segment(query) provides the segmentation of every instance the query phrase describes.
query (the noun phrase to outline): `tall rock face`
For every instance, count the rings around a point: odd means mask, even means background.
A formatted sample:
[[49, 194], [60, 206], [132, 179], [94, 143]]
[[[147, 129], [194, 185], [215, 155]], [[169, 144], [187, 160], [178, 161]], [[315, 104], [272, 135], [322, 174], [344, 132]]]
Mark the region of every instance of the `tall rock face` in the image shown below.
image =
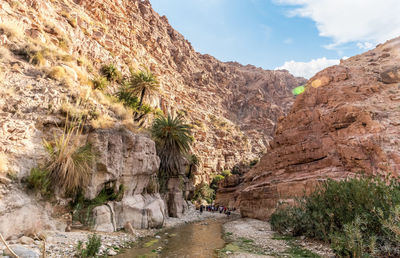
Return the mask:
[[306, 92], [298, 97], [288, 115], [279, 121], [274, 138], [267, 153], [256, 167], [246, 174], [244, 185], [240, 193], [240, 209], [243, 216], [263, 219], [267, 219], [277, 206], [278, 201], [291, 201], [295, 197], [311, 191], [319, 181], [331, 178], [339, 180], [361, 172], [371, 175], [387, 175], [400, 176], [400, 38], [396, 38], [365, 53], [342, 61], [340, 65], [330, 67], [318, 73], [308, 81]]
[[[19, 22], [18, 26], [25, 31], [26, 35], [49, 46], [63, 46], [69, 54], [79, 56], [84, 60], [88, 60], [96, 70], [103, 64], [113, 63], [127, 75], [129, 66], [136, 68], [147, 66], [158, 75], [162, 91], [152, 99], [152, 107], [159, 107], [164, 111], [182, 115], [193, 125], [193, 131], [196, 141], [193, 147], [201, 162], [196, 175], [196, 181], [208, 181], [211, 173], [229, 169], [241, 160], [251, 160], [260, 155], [268, 145], [278, 117], [284, 115], [293, 102], [291, 89], [306, 82], [304, 78], [296, 78], [284, 70], [269, 71], [249, 65], [245, 66], [232, 62], [222, 62], [209, 55], [203, 55], [195, 51], [189, 42], [180, 34], [172, 28], [165, 16], [160, 17], [152, 8], [149, 1], [135, 0], [74, 0], [60, 1], [28, 0], [22, 1], [16, 6], [10, 1], [2, 0], [0, 4], [0, 20], [10, 20]], [[110, 94], [114, 94], [116, 89], [110, 89]], [[71, 65], [66, 62], [63, 67]]]

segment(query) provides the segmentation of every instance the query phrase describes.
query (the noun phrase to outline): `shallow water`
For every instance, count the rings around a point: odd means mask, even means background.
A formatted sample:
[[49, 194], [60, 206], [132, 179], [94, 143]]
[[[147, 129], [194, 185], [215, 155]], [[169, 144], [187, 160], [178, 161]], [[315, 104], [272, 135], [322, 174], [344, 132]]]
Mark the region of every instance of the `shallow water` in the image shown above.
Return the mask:
[[125, 253], [118, 255], [119, 258], [144, 257], [208, 257], [217, 257], [215, 249], [224, 248], [225, 242], [222, 237], [222, 221], [214, 220], [208, 220], [206, 221], [186, 224], [169, 230], [163, 231], [158, 234], [161, 238], [159, 239], [153, 237], [143, 239], [133, 248], [125, 251]]

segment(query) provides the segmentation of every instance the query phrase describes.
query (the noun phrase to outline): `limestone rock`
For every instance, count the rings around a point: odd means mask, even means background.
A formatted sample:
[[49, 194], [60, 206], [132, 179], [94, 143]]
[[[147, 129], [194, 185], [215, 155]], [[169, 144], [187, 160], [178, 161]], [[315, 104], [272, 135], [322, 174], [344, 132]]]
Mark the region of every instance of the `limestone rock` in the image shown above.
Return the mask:
[[[39, 258], [40, 256], [41, 255], [37, 252], [29, 248], [19, 245], [11, 245], [10, 247], [16, 255], [17, 254], [19, 257], [24, 258]], [[5, 248], [4, 254], [8, 256], [12, 257], [11, 253], [6, 249]]]
[[[295, 198], [311, 192], [319, 182], [328, 178], [339, 180], [363, 172], [369, 175], [388, 174], [400, 176], [400, 126], [400, 115], [399, 102], [400, 88], [396, 83], [399, 78], [397, 65], [400, 61], [400, 38], [396, 38], [366, 53], [342, 61], [340, 65], [327, 68], [311, 78], [304, 94], [298, 96], [291, 111], [277, 126], [274, 139], [271, 143], [266, 155], [262, 157], [258, 165], [246, 174], [240, 193], [240, 211], [243, 216], [267, 220], [280, 201], [291, 203]], [[390, 67], [381, 72], [380, 67]], [[370, 57], [380, 57], [377, 61]], [[374, 64], [379, 61], [379, 66]]]
[[88, 140], [92, 145], [93, 150], [100, 154], [96, 160], [95, 170], [90, 181], [90, 184], [85, 193], [88, 199], [92, 199], [96, 197], [98, 193], [102, 190], [105, 184], [109, 182], [116, 182], [118, 186], [122, 184], [125, 189], [125, 196], [137, 195], [142, 193], [149, 183], [151, 176], [157, 173], [160, 161], [156, 154], [155, 143], [150, 139], [143, 136], [137, 135], [129, 131], [122, 129], [105, 129], [103, 130], [97, 130], [88, 135]]
[[106, 129], [102, 130], [96, 130], [88, 135], [88, 140], [92, 145], [93, 150], [99, 153], [86, 195], [91, 199], [95, 198], [100, 191], [104, 188], [106, 184], [112, 183], [117, 186], [124, 185], [124, 190], [123, 199], [98, 207], [94, 211], [94, 217], [96, 222], [95, 229], [101, 231], [111, 232], [122, 228], [129, 222], [133, 227], [142, 229], [162, 226], [166, 215], [164, 211], [165, 209], [164, 202], [158, 193], [148, 194], [144, 194], [148, 188], [152, 178], [157, 174], [160, 162], [156, 152], [154, 141], [146, 137], [138, 135], [123, 129]]
[[26, 236], [21, 236], [23, 237], [19, 238], [18, 242], [21, 244], [26, 245], [30, 245], [34, 243], [34, 239], [31, 238]]
[[152, 228], [159, 228], [163, 226], [166, 215], [164, 202], [161, 198], [159, 194], [136, 194], [138, 195], [129, 196], [125, 197], [121, 202], [115, 202], [115, 212], [116, 216], [117, 228], [123, 228], [128, 222], [135, 228], [141, 229]]
[[114, 213], [109, 205], [103, 205], [97, 207], [93, 209], [93, 216], [95, 220], [95, 223], [94, 230], [102, 232], [112, 232], [116, 231], [116, 227], [114, 219], [115, 214]]

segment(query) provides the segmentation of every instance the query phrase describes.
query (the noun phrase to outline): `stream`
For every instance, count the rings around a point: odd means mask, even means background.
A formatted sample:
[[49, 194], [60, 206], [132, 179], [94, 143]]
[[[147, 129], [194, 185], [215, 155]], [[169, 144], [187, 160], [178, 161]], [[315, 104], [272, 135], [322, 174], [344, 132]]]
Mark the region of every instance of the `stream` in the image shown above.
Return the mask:
[[185, 224], [177, 227], [161, 231], [154, 237], [148, 237], [141, 240], [136, 243], [133, 248], [127, 250], [123, 253], [115, 257], [121, 258], [146, 257], [208, 257], [217, 257], [216, 249], [224, 248], [225, 242], [222, 237], [222, 224], [225, 222], [221, 220], [210, 219], [208, 220], [192, 223]]

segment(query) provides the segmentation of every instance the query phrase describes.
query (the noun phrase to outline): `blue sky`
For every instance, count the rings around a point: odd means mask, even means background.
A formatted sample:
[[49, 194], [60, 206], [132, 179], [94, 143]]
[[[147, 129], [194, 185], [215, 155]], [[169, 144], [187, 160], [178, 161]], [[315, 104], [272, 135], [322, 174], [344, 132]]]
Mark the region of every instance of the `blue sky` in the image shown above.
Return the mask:
[[297, 75], [309, 77], [319, 70], [327, 66], [337, 63], [340, 58], [361, 53], [368, 49], [385, 40], [400, 34], [400, 5], [399, 0], [230, 0], [150, 0], [153, 7], [160, 15], [166, 15], [171, 25], [188, 39], [196, 50], [202, 53], [210, 54], [223, 61], [237, 61], [243, 64], [252, 64], [266, 69], [285, 68]]

